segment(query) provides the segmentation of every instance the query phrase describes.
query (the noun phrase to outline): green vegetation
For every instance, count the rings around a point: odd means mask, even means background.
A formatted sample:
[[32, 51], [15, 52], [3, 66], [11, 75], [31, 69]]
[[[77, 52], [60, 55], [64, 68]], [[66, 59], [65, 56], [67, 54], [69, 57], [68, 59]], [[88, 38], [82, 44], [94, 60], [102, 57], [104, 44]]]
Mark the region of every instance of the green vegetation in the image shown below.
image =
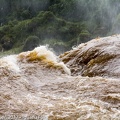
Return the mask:
[[9, 50], [21, 47], [23, 51], [30, 50], [39, 45], [45, 44], [49, 44], [53, 49], [59, 53], [71, 49], [72, 46], [85, 42], [93, 38], [100, 36], [104, 36], [120, 32], [120, 21], [119, 23], [120, 17], [119, 10], [120, 1], [118, 0], [68, 0], [30, 0], [1, 0], [0, 3], [0, 26], [1, 24], [0, 31], [0, 50], [3, 51]]
[[[85, 27], [83, 24], [70, 22], [65, 21], [64, 19], [58, 18], [51, 12], [49, 11], [43, 12], [42, 10], [37, 16], [27, 20], [19, 21], [12, 21], [5, 25], [1, 27], [0, 31], [1, 35], [1, 39], [0, 42], [5, 50], [9, 50], [9, 49], [25, 45], [24, 46], [23, 50], [26, 51], [26, 50], [30, 50], [39, 45], [40, 44], [48, 44], [52, 47], [54, 48], [58, 46], [62, 48], [62, 47], [66, 50], [67, 50], [75, 44], [81, 32]], [[35, 36], [31, 38], [30, 36]], [[37, 39], [35, 37], [36, 35]], [[35, 43], [34, 45], [32, 44]], [[32, 46], [34, 47], [31, 47]], [[60, 53], [60, 50], [59, 51]]]
[[32, 50], [39, 45], [40, 41], [40, 39], [36, 36], [29, 36], [26, 40], [25, 45], [24, 43], [23, 51], [27, 51]]

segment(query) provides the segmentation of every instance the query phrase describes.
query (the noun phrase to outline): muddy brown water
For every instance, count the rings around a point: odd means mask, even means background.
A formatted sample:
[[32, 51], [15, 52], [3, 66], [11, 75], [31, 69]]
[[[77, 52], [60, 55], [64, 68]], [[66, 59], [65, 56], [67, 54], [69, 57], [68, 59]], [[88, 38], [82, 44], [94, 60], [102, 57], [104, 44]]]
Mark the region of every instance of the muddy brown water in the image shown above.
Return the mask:
[[12, 58], [13, 63], [10, 62], [10, 58], [9, 61], [1, 60], [0, 65], [1, 63], [0, 72], [0, 120], [12, 119], [21, 120], [25, 119], [46, 120], [120, 120], [120, 84], [119, 79], [106, 78], [100, 77], [92, 77], [72, 76], [67, 74], [60, 69], [50, 67], [46, 67], [46, 61], [35, 60], [33, 61], [19, 60], [17, 56], [11, 56], [18, 61], [15, 62]]

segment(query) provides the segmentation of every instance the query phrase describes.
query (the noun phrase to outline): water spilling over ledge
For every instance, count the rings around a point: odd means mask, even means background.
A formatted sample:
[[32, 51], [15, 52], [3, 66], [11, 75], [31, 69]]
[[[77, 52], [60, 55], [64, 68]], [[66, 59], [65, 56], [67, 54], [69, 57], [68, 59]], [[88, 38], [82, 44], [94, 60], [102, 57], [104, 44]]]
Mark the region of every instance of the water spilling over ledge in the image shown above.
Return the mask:
[[[120, 87], [119, 76], [117, 76], [117, 79], [113, 78], [109, 78], [97, 77], [103, 75], [109, 75], [108, 72], [111, 71], [111, 65], [117, 65], [113, 68], [119, 67], [119, 60], [116, 58], [119, 58], [119, 36], [115, 36], [113, 37], [103, 38], [97, 40], [93, 40], [85, 44], [82, 44], [77, 48], [60, 56], [61, 58], [67, 65], [67, 66], [63, 63], [50, 51], [44, 46], [36, 48], [32, 51], [25, 52], [20, 54], [6, 57], [0, 59], [0, 119], [7, 119], [11, 117], [11, 119], [21, 119], [25, 118], [30, 119], [55, 120], [59, 119], [60, 120], [104, 120], [104, 119], [108, 120], [112, 119], [119, 120], [120, 116]], [[83, 77], [78, 74], [85, 74], [81, 68], [81, 59], [86, 60], [86, 67], [82, 66], [86, 71], [88, 66], [87, 65], [88, 63], [93, 66], [91, 70], [95, 69], [94, 63], [95, 64], [99, 67], [101, 64], [101, 70], [104, 68], [107, 72], [104, 74], [99, 73], [94, 75], [96, 77]], [[106, 59], [102, 58], [105, 62], [100, 63], [96, 62], [98, 57], [103, 55], [105, 50], [105, 54], [109, 54]], [[87, 49], [87, 54], [81, 55], [83, 50], [85, 52]], [[70, 76], [70, 70], [71, 69], [72, 74], [77, 76]], [[75, 67], [80, 71], [75, 71]], [[95, 50], [93, 53], [91, 49]], [[97, 48], [98, 52], [94, 49]], [[98, 73], [97, 68], [95, 71]], [[92, 57], [96, 55], [96, 58]], [[114, 42], [113, 38], [116, 40]], [[119, 73], [119, 68], [117, 72]], [[110, 74], [114, 76], [114, 74]]]
[[79, 75], [92, 77], [95, 76], [109, 77], [116, 78], [120, 78], [120, 35], [113, 35], [115, 36], [111, 36], [102, 38], [97, 38], [90, 41], [86, 43], [81, 44], [77, 47], [70, 51], [65, 53], [60, 56], [61, 60], [71, 69], [72, 75], [76, 75], [75, 76]]

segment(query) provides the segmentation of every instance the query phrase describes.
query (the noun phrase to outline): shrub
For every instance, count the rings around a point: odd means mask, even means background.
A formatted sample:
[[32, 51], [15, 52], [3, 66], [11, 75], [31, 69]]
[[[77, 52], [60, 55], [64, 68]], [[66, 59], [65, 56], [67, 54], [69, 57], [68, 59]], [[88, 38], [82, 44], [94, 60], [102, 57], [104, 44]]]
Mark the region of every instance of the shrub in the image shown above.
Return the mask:
[[11, 38], [8, 36], [3, 36], [0, 42], [1, 42], [2, 48], [5, 48], [3, 49], [8, 50], [12, 48], [13, 46], [12, 38]]
[[80, 34], [79, 33], [80, 40], [85, 42], [86, 41], [90, 40], [91, 35], [90, 34], [87, 30], [82, 30]]
[[29, 36], [26, 40], [26, 41], [23, 47], [23, 51], [28, 51], [33, 49], [39, 45], [40, 41], [40, 39], [36, 36]]

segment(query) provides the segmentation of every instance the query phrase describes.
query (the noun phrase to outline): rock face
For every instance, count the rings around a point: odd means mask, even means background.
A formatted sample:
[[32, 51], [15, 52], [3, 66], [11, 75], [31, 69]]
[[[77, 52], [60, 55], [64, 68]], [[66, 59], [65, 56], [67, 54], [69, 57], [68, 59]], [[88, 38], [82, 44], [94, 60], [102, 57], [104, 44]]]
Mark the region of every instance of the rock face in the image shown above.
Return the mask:
[[66, 63], [69, 68], [71, 69], [72, 75], [78, 75], [87, 76], [91, 77], [96, 76], [113, 77], [118, 78], [120, 77], [120, 35], [113, 35], [115, 36], [111, 36], [102, 38], [97, 38], [90, 41], [86, 43], [81, 44], [77, 47], [72, 50], [65, 53], [60, 56], [60, 57], [64, 63]]

